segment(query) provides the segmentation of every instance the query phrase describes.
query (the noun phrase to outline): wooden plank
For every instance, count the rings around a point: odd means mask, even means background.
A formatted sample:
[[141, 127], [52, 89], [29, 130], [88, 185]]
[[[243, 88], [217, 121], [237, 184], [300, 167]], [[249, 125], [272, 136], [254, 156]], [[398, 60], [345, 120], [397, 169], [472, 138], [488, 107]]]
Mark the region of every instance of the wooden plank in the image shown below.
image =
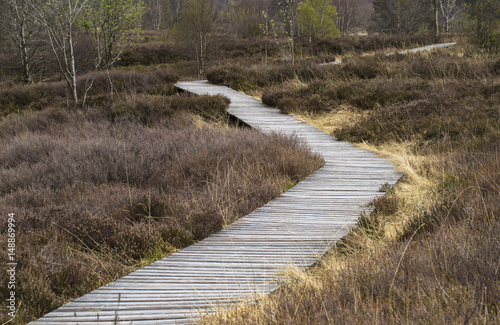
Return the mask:
[[218, 304], [239, 302], [252, 297], [257, 293], [273, 291], [278, 287], [279, 271], [292, 265], [304, 269], [316, 262], [334, 242], [347, 233], [349, 227], [355, 226], [360, 212], [373, 210], [368, 204], [374, 198], [385, 194], [378, 191], [382, 184], [395, 182], [401, 177], [389, 162], [370, 152], [358, 149], [348, 143], [336, 141], [333, 137], [307, 124], [226, 87], [214, 86], [205, 81], [179, 82], [177, 87], [196, 94], [223, 94], [232, 100], [227, 112], [267, 134], [276, 133], [295, 136], [314, 151], [322, 155], [325, 162], [324, 166], [278, 198], [259, 208], [215, 234], [170, 256], [149, 265], [77, 299], [46, 315], [31, 324], [113, 324], [117, 317], [120, 324], [182, 324], [191, 323], [194, 317]]

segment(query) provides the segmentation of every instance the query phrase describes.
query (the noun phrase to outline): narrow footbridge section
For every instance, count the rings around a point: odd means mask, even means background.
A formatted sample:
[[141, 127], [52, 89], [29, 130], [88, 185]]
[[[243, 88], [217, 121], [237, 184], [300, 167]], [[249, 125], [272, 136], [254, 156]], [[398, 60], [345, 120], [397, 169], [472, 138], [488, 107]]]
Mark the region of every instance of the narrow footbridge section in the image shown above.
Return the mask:
[[324, 166], [278, 198], [270, 202], [210, 237], [83, 296], [44, 316], [31, 324], [183, 324], [191, 322], [204, 311], [222, 303], [232, 303], [251, 298], [254, 294], [270, 292], [277, 288], [276, 277], [277, 272], [291, 265], [304, 269], [316, 262], [334, 242], [347, 233], [349, 227], [354, 226], [361, 212], [369, 210], [368, 203], [380, 194], [379, 189], [383, 183], [396, 183], [400, 176], [389, 162], [367, 151], [360, 150], [292, 117], [266, 106], [250, 97], [225, 87], [216, 86], [205, 81], [181, 82], [176, 85], [179, 89], [196, 94], [225, 95], [232, 101], [227, 112], [264, 133], [277, 132], [299, 136], [313, 151], [320, 153], [326, 162]]

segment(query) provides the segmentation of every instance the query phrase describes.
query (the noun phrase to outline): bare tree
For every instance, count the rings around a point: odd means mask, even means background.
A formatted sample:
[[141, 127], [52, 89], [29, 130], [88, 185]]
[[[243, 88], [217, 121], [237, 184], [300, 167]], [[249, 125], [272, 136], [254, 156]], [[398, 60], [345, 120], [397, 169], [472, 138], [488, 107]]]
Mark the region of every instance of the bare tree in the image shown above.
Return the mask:
[[140, 29], [142, 17], [145, 9], [143, 2], [134, 0], [100, 0], [90, 3], [84, 10], [80, 22], [92, 36], [96, 46], [97, 52], [96, 69], [106, 69], [112, 67], [122, 52], [128, 45], [134, 41], [134, 37]]
[[262, 13], [265, 9], [262, 5], [262, 1], [258, 0], [250, 0], [246, 1], [243, 1], [238, 4], [234, 1], [230, 1], [226, 12], [225, 13], [225, 17], [230, 31], [240, 37], [247, 38], [258, 36], [262, 34], [260, 26], [264, 21]]
[[444, 31], [449, 33], [450, 25], [462, 11], [462, 7], [457, 5], [456, 0], [439, 0], [439, 6], [444, 22]]
[[332, 0], [337, 9], [337, 25], [343, 36], [347, 35], [351, 33], [356, 28], [360, 28], [365, 22], [370, 13], [371, 9], [371, 5], [364, 0]]
[[[98, 0], [88, 4], [84, 9], [82, 16], [79, 20], [80, 25], [84, 28], [93, 44], [94, 54], [94, 60], [93, 73], [86, 79], [82, 105], [84, 107], [87, 97], [88, 91], [93, 87], [95, 74], [96, 70], [108, 70], [109, 77], [109, 69], [116, 63], [123, 51], [133, 43], [140, 30], [142, 18], [145, 10], [145, 6], [143, 1], [131, 0]], [[113, 95], [113, 84], [111, 78], [109, 78], [111, 89], [110, 94]]]
[[40, 26], [32, 16], [33, 12], [32, 1], [24, 0], [5, 0], [6, 7], [2, 15], [9, 37], [15, 46], [18, 58], [22, 68], [23, 78], [24, 82], [29, 83], [33, 83], [32, 68], [34, 64], [34, 58], [33, 58], [36, 48], [33, 39], [34, 35], [39, 32]]
[[435, 37], [436, 41], [438, 40], [439, 36], [439, 12], [438, 1], [440, 0], [433, 0], [433, 10], [434, 14], [433, 15], [434, 21], [434, 25]]
[[77, 22], [84, 10], [89, 4], [91, 0], [54, 0], [48, 3], [44, 3], [37, 5], [31, 4], [34, 11], [33, 17], [43, 28], [47, 35], [48, 42], [56, 58], [61, 73], [66, 81], [73, 106], [75, 108], [78, 102], [77, 83], [77, 72], [75, 58], [75, 35], [77, 28]]
[[198, 75], [202, 76], [204, 72], [205, 63], [210, 46], [212, 46], [216, 39], [217, 29], [218, 14], [210, 0], [187, 0], [185, 7], [182, 12], [180, 20], [177, 26], [177, 33], [180, 39], [190, 45], [196, 54]]
[[432, 11], [430, 6], [428, 0], [398, 0], [398, 12], [397, 10], [399, 31], [406, 34], [415, 34], [422, 31], [429, 29], [430, 20]]
[[374, 9], [373, 22], [374, 23], [373, 28], [376, 31], [387, 33], [395, 33], [399, 32], [400, 27], [398, 14], [398, 10], [399, 6], [397, 0], [374, 0], [373, 5]]
[[477, 1], [468, 6], [468, 22], [466, 22], [466, 28], [469, 32], [472, 38], [473, 42], [477, 44], [482, 49], [487, 52], [494, 53], [500, 53], [500, 0], [483, 0], [481, 1]]
[[401, 33], [412, 34], [429, 29], [429, 20], [431, 16], [431, 7], [428, 0], [374, 0], [374, 16], [375, 30], [390, 33]]
[[145, 0], [146, 5], [146, 9], [144, 17], [144, 28], [148, 28], [156, 30], [167, 28], [171, 26], [173, 21], [171, 4], [170, 0]]

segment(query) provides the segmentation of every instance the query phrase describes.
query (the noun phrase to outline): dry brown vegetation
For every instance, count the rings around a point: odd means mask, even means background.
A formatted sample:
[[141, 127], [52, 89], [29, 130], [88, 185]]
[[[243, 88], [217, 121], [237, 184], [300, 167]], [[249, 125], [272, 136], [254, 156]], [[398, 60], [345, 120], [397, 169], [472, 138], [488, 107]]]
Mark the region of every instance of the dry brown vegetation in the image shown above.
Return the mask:
[[[274, 73], [267, 69], [265, 75], [256, 75], [249, 79], [249, 74], [240, 74], [238, 67], [254, 65], [261, 71], [266, 61], [272, 65], [283, 63], [283, 59], [278, 49], [272, 40], [263, 38], [245, 39], [236, 38], [231, 35], [221, 35], [207, 55], [207, 65], [210, 69], [206, 77], [226, 81], [227, 85], [237, 89], [241, 88], [245, 90], [269, 85], [271, 83], [283, 81], [272, 77], [281, 75], [279, 71]], [[314, 63], [318, 63], [334, 61], [335, 57], [385, 49], [402, 49], [430, 44], [435, 40], [431, 37], [420, 35], [379, 35], [375, 36], [356, 36], [317, 40], [311, 43], [308, 39], [297, 39], [296, 43], [297, 61], [300, 66], [309, 67]], [[197, 78], [196, 61], [187, 48], [168, 31], [150, 32], [144, 37], [144, 42], [124, 51], [116, 65], [121, 67], [136, 70], [141, 70], [160, 65], [168, 68], [185, 77]], [[280, 71], [287, 70], [283, 67], [279, 67]], [[225, 74], [217, 77], [218, 72]], [[266, 80], [268, 74], [270, 79]]]
[[[169, 70], [151, 68], [149, 71], [141, 73], [134, 71], [115, 70], [105, 71], [99, 71], [78, 77], [78, 91], [80, 99], [86, 96], [95, 103], [98, 99], [111, 101], [125, 97], [132, 94], [173, 95], [175, 91], [172, 83], [178, 81], [178, 76], [173, 72]], [[67, 96], [66, 83], [62, 81], [58, 82], [48, 82], [29, 85], [21, 85], [17, 84], [12, 81], [8, 81], [0, 84], [0, 116], [4, 116], [12, 113], [18, 113], [24, 110], [39, 110], [49, 106], [54, 106], [61, 107], [67, 105]], [[117, 96], [113, 99], [113, 94]]]
[[[345, 38], [298, 44], [302, 62], [295, 67], [281, 65], [277, 52], [269, 52], [269, 66], [263, 69], [264, 41], [247, 41], [221, 46], [222, 66], [212, 66], [207, 75], [213, 81], [241, 90], [252, 90], [263, 94], [263, 101], [294, 114], [342, 138], [390, 158], [406, 175], [404, 179], [375, 203], [375, 213], [360, 218], [359, 225], [346, 236], [315, 269], [309, 271], [289, 270], [283, 288], [256, 304], [222, 312], [201, 322], [210, 324], [435, 323], [498, 323], [500, 294], [500, 229], [498, 217], [500, 184], [498, 146], [499, 137], [500, 63], [498, 56], [479, 56], [469, 49], [407, 55], [363, 54], [390, 47], [401, 48], [428, 44], [430, 39], [419, 37], [382, 36]], [[206, 236], [272, 198], [322, 164], [319, 158], [311, 155], [297, 140], [276, 135], [268, 138], [254, 131], [227, 128], [226, 98], [174, 96], [175, 73], [155, 66], [158, 62], [182, 74], [195, 75], [194, 63], [186, 60], [179, 48], [145, 43], [135, 52], [123, 54], [125, 70], [97, 73], [83, 110], [67, 111], [65, 84], [56, 82], [22, 86], [6, 81], [0, 93], [0, 207], [17, 215], [18, 296], [22, 306], [15, 320], [20, 325], [53, 309], [63, 303]], [[339, 66], [317, 66], [341, 54], [346, 64]], [[85, 90], [84, 86], [92, 74], [80, 77], [80, 99]], [[7, 287], [3, 278], [1, 295], [5, 300]], [[1, 236], [0, 245], [6, 246], [6, 236]], [[244, 49], [252, 45], [252, 54]]]
[[[339, 67], [330, 65], [318, 66], [318, 63], [330, 62], [335, 61], [336, 57], [340, 55], [349, 57], [372, 51], [393, 49], [393, 50], [432, 44], [433, 39], [425, 36], [377, 35], [375, 36], [357, 36], [320, 40], [310, 43], [304, 40], [297, 42], [298, 52], [303, 54], [297, 58], [298, 63], [294, 66], [287, 65], [280, 59], [278, 53], [273, 52], [273, 58], [269, 60], [269, 65], [265, 66], [263, 60], [254, 62], [255, 56], [260, 53], [252, 52], [250, 58], [233, 56], [232, 60], [226, 60], [219, 64], [212, 64], [205, 75], [209, 81], [239, 90], [247, 91], [275, 85], [279, 86], [285, 82], [297, 79], [304, 82], [327, 79], [333, 74], [337, 74]], [[377, 72], [377, 67], [372, 66], [358, 67], [359, 62], [355, 65], [351, 64], [348, 68], [343, 67], [343, 74], [352, 75], [370, 76]], [[234, 50], [227, 52], [234, 55]], [[262, 45], [260, 48], [262, 53]]]
[[[110, 95], [108, 75], [104, 72], [97, 77], [84, 109], [67, 110], [57, 91], [64, 86], [55, 83], [21, 87], [15, 86], [1, 92], [0, 101], [7, 104], [0, 122], [0, 205], [4, 214], [0, 246], [7, 247], [7, 213], [16, 213], [17, 247], [16, 293], [20, 309], [13, 323], [22, 324], [39, 317], [66, 302], [90, 291], [142, 266], [202, 239], [275, 197], [288, 187], [321, 166], [321, 158], [312, 154], [297, 139], [279, 135], [265, 136], [254, 130], [229, 127], [226, 109], [229, 100], [223, 97], [173, 95], [172, 73], [159, 71], [147, 72], [112, 71], [114, 93]], [[7, 299], [7, 278], [2, 276], [1, 300]], [[40, 106], [39, 92], [44, 92], [49, 108]], [[19, 113], [9, 113], [11, 106], [25, 108]], [[0, 263], [5, 265], [8, 257], [3, 253]], [[6, 312], [2, 312], [1, 322], [7, 321]]]
[[[416, 54], [387, 56], [383, 53], [360, 57], [355, 55], [342, 66], [328, 67], [313, 79], [297, 73], [291, 78], [285, 76], [282, 83], [269, 83], [261, 89], [263, 100], [329, 131], [339, 138], [356, 143], [391, 159], [405, 175], [404, 179], [388, 191], [386, 196], [374, 202], [375, 210], [371, 215], [361, 217], [356, 228], [333, 248], [319, 266], [309, 271], [289, 270], [287, 280], [281, 289], [251, 305], [242, 305], [230, 310], [221, 309], [216, 316], [203, 319], [202, 324], [422, 324], [498, 324], [500, 320], [500, 218], [500, 159], [498, 148], [500, 137], [500, 61], [498, 56], [483, 56], [459, 47], [455, 49]], [[247, 73], [251, 76], [256, 72], [252, 69]]]

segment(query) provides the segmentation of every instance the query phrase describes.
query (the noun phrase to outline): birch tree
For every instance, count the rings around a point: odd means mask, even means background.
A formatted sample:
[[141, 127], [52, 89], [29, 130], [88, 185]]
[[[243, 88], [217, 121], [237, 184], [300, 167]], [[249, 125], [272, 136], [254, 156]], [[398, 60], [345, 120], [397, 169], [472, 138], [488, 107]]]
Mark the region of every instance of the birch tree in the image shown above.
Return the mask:
[[4, 24], [8, 33], [9, 38], [15, 46], [17, 54], [23, 75], [23, 79], [25, 83], [33, 83], [32, 70], [34, 63], [34, 55], [36, 48], [33, 37], [40, 31], [40, 26], [32, 16], [34, 11], [33, 8], [34, 0], [5, 0], [5, 10], [1, 16], [4, 20]]
[[[279, 8], [277, 14], [278, 20], [273, 19], [268, 11], [263, 11], [263, 15], [265, 22], [265, 27], [261, 26], [266, 36], [272, 36], [276, 45], [285, 61], [291, 65], [295, 65], [295, 38], [297, 26], [297, 14], [298, 0], [285, 0], [277, 4]], [[282, 38], [286, 38], [283, 43]]]
[[[77, 71], [75, 57], [75, 44], [76, 32], [78, 25], [78, 21], [85, 9], [90, 4], [90, 0], [51, 0], [43, 4], [32, 6], [34, 12], [33, 16], [46, 32], [48, 42], [59, 66], [60, 71], [66, 82], [68, 87], [69, 96], [71, 99], [73, 108], [75, 109], [78, 102], [77, 81]], [[70, 106], [68, 101], [68, 108]]]
[[179, 22], [180, 20], [181, 14], [185, 0], [170, 0], [172, 13], [172, 22], [175, 23]]
[[351, 33], [353, 29], [361, 27], [366, 21], [371, 11], [370, 6], [366, 1], [362, 0], [333, 0], [333, 4], [335, 5], [337, 12], [337, 25], [342, 35], [347, 35]]
[[461, 11], [461, 7], [457, 5], [456, 0], [439, 0], [439, 7], [441, 12], [442, 18], [443, 16], [444, 30], [445, 32], [449, 32], [451, 23], [454, 21], [457, 16]]
[[145, 0], [146, 10], [144, 16], [144, 28], [150, 28], [156, 30], [167, 28], [171, 26], [173, 21], [171, 4], [170, 0]]
[[433, 0], [433, 10], [434, 12], [433, 16], [434, 20], [434, 25], [435, 37], [436, 41], [438, 40], [439, 36], [439, 9], [438, 4], [439, 0]]
[[96, 65], [96, 69], [107, 69], [113, 66], [125, 48], [135, 41], [134, 39], [140, 29], [143, 14], [145, 10], [145, 6], [143, 1], [131, 0], [96, 0], [85, 7], [84, 14], [80, 21], [81, 26], [91, 35], [95, 43], [97, 52]]
[[182, 41], [186, 42], [195, 53], [197, 61], [197, 69], [199, 76], [203, 75], [205, 64], [210, 47], [214, 44], [216, 37], [218, 17], [218, 14], [213, 5], [209, 0], [187, 0], [184, 8], [181, 13], [181, 17], [177, 27], [177, 32], [178, 36]]

